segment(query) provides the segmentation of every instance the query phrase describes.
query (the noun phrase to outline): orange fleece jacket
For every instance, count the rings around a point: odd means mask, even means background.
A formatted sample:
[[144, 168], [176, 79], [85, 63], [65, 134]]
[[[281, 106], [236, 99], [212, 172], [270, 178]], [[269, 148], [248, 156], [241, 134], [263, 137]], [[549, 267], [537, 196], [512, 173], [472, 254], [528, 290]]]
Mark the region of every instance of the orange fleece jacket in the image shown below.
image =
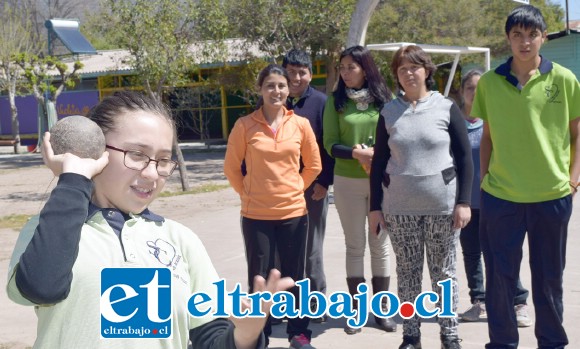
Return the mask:
[[[309, 121], [305, 118], [297, 115], [292, 111], [284, 109], [285, 113], [283, 120], [276, 133], [268, 126], [261, 109], [237, 120], [229, 136], [224, 165], [224, 172], [230, 183], [241, 198], [241, 215], [248, 218], [263, 220], [278, 220], [299, 217], [307, 214], [306, 202], [304, 196], [304, 190], [309, 187], [321, 171], [322, 167], [317, 142]], [[241, 163], [245, 159], [247, 174], [243, 176], [241, 170]], [[300, 174], [300, 158], [305, 166]]]

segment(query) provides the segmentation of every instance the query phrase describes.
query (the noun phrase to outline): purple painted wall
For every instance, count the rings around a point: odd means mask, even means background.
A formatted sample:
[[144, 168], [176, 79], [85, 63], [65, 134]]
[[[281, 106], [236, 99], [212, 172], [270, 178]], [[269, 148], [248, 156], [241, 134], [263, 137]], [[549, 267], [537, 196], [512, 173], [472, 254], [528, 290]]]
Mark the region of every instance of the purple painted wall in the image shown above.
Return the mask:
[[[18, 115], [20, 126], [20, 134], [26, 134], [37, 133], [37, 102], [33, 96], [18, 96], [15, 98], [18, 111]], [[12, 134], [11, 118], [9, 101], [7, 96], [2, 96], [0, 99], [0, 123], [1, 135], [5, 136]]]
[[[56, 108], [59, 119], [71, 115], [86, 115], [90, 108], [98, 103], [99, 99], [99, 95], [98, 91], [72, 91], [62, 93], [58, 98]], [[36, 138], [38, 130], [38, 104], [33, 96], [16, 96], [16, 103], [20, 125], [20, 135], [31, 135]], [[9, 101], [7, 96], [0, 96], [0, 135], [9, 137], [12, 133]]]
[[71, 115], [86, 115], [91, 108], [99, 102], [99, 95], [98, 91], [82, 91], [78, 92], [70, 92], [61, 94], [58, 99], [56, 108], [59, 119]]

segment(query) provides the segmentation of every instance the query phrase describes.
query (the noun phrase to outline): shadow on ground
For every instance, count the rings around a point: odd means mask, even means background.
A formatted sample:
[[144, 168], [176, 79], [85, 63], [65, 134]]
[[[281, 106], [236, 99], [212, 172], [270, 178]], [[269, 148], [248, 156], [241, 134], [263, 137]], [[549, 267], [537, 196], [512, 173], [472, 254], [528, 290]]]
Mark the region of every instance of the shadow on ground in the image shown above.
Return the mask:
[[24, 168], [43, 165], [42, 158], [40, 154], [36, 154], [28, 153], [29, 154], [7, 155], [0, 155], [0, 170], [3, 170], [19, 168]]

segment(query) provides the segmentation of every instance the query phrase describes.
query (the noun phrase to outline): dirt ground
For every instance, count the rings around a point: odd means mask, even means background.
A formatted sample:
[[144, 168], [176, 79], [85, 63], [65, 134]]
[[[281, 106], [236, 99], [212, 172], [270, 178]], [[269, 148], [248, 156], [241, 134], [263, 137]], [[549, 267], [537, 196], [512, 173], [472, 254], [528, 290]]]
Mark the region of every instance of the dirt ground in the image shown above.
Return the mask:
[[[150, 206], [154, 212], [178, 221], [189, 227], [198, 235], [205, 246], [219, 275], [227, 280], [228, 289], [238, 282], [246, 289], [246, 264], [242, 239], [240, 231], [239, 197], [229, 188], [215, 192], [159, 198]], [[0, 154], [0, 218], [13, 214], [38, 214], [56, 181], [43, 165], [39, 155], [12, 156]], [[17, 305], [8, 300], [4, 288], [9, 260], [18, 232], [12, 229], [0, 229], [0, 349], [23, 349], [32, 347], [36, 336], [36, 317], [32, 308]], [[318, 348], [346, 349], [355, 348], [372, 348], [397, 349], [401, 341], [401, 326], [396, 333], [387, 333], [378, 329], [371, 323], [366, 326], [361, 335], [349, 336], [343, 332], [344, 319], [330, 319], [327, 323], [310, 325], [313, 335], [313, 345]], [[580, 215], [580, 206], [576, 205], [569, 227], [567, 264], [564, 279], [564, 296], [566, 309], [564, 319], [570, 342], [569, 348], [580, 348], [580, 332], [573, 330], [580, 321]], [[331, 205], [328, 213], [324, 252], [324, 260], [328, 289], [328, 293], [345, 290], [345, 262], [344, 237], [336, 209]], [[227, 183], [223, 175], [223, 149], [204, 153], [197, 149], [186, 149], [185, 156], [191, 186], [198, 186], [210, 183], [223, 184]], [[488, 340], [486, 321], [459, 324], [459, 332], [463, 349], [481, 349]], [[428, 348], [439, 348], [439, 327], [434, 319], [426, 319], [421, 326], [423, 347]], [[466, 310], [470, 303], [461, 254], [458, 250], [459, 311]], [[274, 326], [270, 344], [271, 349], [288, 348], [285, 325]], [[535, 349], [537, 346], [533, 326], [520, 329], [520, 349]], [[520, 276], [525, 287], [531, 287], [531, 277], [529, 269], [527, 248], [525, 244]], [[165, 188], [173, 191], [180, 191], [179, 176], [175, 173]], [[396, 286], [395, 259], [391, 251], [391, 284]], [[428, 269], [424, 267], [423, 290], [429, 289]], [[368, 255], [365, 261], [366, 275], [370, 281], [370, 265]], [[534, 318], [534, 309], [530, 305], [530, 314]], [[403, 319], [397, 318], [400, 325]]]
[[[15, 214], [37, 214], [40, 210], [57, 181], [52, 174], [43, 164], [40, 154], [28, 154], [18, 156], [0, 155], [0, 217]], [[227, 184], [227, 180], [223, 174], [223, 160], [224, 152], [220, 149], [205, 151], [184, 150], [189, 182], [192, 187], [210, 183], [221, 184]], [[179, 191], [182, 187], [177, 169], [167, 183], [164, 191]]]

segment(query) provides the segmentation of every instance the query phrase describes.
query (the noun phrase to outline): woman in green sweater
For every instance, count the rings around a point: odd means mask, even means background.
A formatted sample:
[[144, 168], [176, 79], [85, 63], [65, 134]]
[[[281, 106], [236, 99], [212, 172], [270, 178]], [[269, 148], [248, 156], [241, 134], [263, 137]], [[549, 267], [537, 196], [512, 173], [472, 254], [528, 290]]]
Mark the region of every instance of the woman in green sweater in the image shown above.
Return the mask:
[[[392, 94], [386, 85], [368, 49], [361, 46], [354, 46], [342, 51], [339, 68], [340, 76], [336, 89], [327, 101], [323, 118], [324, 145], [328, 153], [336, 160], [334, 172], [334, 191], [335, 203], [345, 236], [346, 252], [346, 269], [348, 289], [352, 296], [357, 293], [357, 284], [365, 282], [364, 259], [367, 237], [370, 251], [373, 292], [388, 291], [390, 279], [389, 252], [389, 242], [387, 234], [378, 234], [367, 229], [369, 207], [370, 189], [368, 173], [373, 154], [373, 142], [380, 109], [385, 103], [390, 101]], [[384, 330], [390, 332], [396, 331], [396, 324], [392, 319], [375, 318], [376, 323]], [[362, 330], [352, 328], [347, 325], [344, 330], [348, 334], [355, 334]]]

